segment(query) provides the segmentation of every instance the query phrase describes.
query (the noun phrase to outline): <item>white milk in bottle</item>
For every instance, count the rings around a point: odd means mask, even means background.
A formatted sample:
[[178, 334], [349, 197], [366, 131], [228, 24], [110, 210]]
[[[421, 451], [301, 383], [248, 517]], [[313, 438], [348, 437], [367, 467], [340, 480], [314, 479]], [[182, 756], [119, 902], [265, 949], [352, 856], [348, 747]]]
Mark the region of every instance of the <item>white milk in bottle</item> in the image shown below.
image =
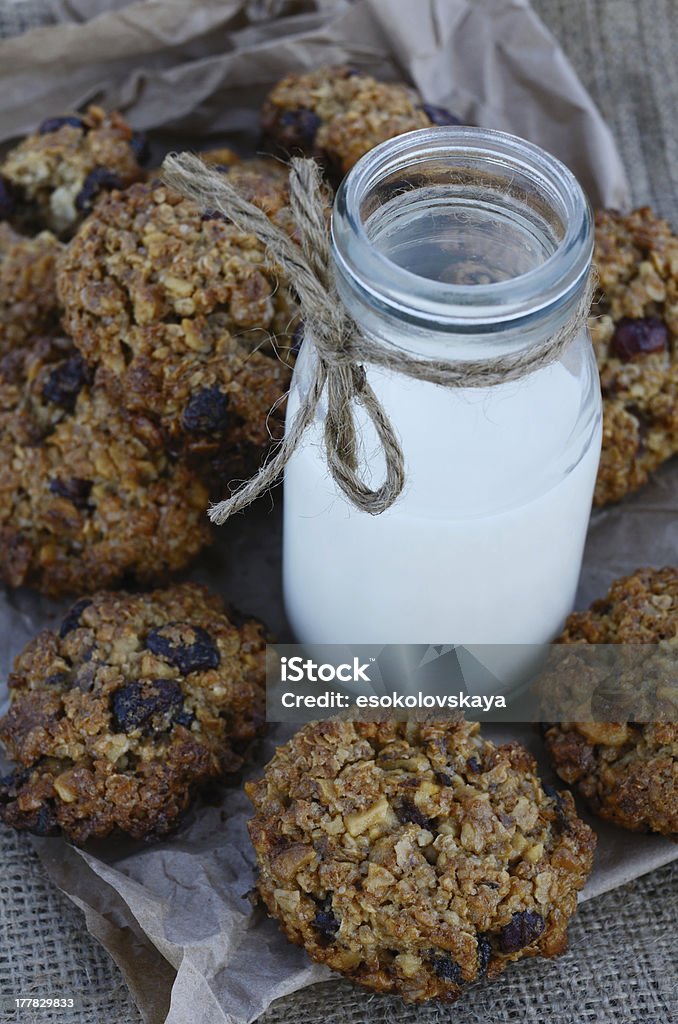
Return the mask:
[[[578, 581], [601, 444], [601, 405], [596, 363], [585, 325], [554, 361], [520, 378], [483, 387], [446, 387], [367, 364], [367, 377], [397, 433], [405, 458], [406, 481], [403, 493], [388, 510], [373, 516], [354, 507], [330, 477], [324, 453], [324, 403], [286, 469], [284, 491], [284, 585], [287, 614], [298, 640], [307, 643], [541, 644], [553, 639], [571, 609]], [[358, 163], [340, 188], [333, 217], [334, 256], [340, 293], [360, 329], [378, 343], [425, 357], [469, 361], [498, 358], [559, 337], [580, 302], [586, 286], [592, 251], [592, 218], [580, 187], [567, 168], [535, 146], [503, 134], [461, 126], [413, 132], [378, 146]], [[362, 474], [375, 487], [383, 480], [384, 460], [372, 423], [357, 409]], [[315, 351], [305, 343], [298, 358], [287, 416], [292, 418], [313, 374]]]

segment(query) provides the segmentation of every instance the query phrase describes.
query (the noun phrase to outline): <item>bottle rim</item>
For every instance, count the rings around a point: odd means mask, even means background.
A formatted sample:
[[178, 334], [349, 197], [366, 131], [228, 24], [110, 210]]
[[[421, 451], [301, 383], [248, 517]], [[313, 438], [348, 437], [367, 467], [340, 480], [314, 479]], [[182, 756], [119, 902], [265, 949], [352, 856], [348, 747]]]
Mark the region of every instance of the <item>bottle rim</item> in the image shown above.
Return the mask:
[[[576, 177], [562, 162], [533, 143], [507, 133], [469, 126], [440, 126], [403, 134], [378, 145], [356, 163], [339, 187], [332, 216], [332, 244], [335, 269], [341, 294], [352, 296], [377, 312], [425, 328], [454, 332], [495, 332], [505, 327], [513, 329], [558, 312], [565, 316], [576, 306], [588, 278], [593, 250], [593, 219], [587, 199]], [[498, 196], [516, 179], [527, 181], [545, 211], [561, 225], [560, 238], [549, 237], [545, 218], [544, 237], [552, 251], [536, 266], [509, 279], [480, 284], [454, 284], [423, 277], [391, 261], [369, 238], [364, 211], [379, 201], [379, 187], [401, 174], [407, 183], [407, 196], [415, 197], [423, 169], [439, 167], [489, 174], [483, 185]]]

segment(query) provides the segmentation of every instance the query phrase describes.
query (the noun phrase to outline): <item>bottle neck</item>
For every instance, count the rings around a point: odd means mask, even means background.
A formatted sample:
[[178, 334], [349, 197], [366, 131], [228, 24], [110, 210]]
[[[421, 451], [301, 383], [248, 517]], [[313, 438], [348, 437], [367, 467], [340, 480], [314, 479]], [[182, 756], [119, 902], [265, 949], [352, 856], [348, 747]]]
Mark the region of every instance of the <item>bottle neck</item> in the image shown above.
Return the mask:
[[588, 204], [574, 176], [561, 163], [531, 144], [501, 133], [457, 126], [427, 129], [390, 140], [364, 156], [345, 179], [337, 195], [332, 226], [335, 277], [341, 297], [363, 331], [376, 340], [432, 357], [479, 359], [518, 351], [557, 334], [575, 313], [587, 284], [593, 245], [592, 220]]

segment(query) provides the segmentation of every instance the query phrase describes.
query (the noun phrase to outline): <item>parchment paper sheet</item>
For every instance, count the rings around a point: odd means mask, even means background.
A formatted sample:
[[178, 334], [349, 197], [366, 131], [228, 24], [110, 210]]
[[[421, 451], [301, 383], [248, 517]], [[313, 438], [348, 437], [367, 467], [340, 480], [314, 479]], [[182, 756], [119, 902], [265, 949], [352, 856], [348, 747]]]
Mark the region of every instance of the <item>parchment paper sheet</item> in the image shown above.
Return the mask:
[[[524, 0], [320, 0], [300, 2], [281, 0], [151, 0], [129, 4], [121, 0], [54, 0], [61, 24], [0, 43], [0, 141], [29, 130], [47, 114], [91, 100], [125, 109], [136, 128], [162, 127], [155, 147], [233, 142], [250, 149], [256, 137], [256, 108], [268, 86], [285, 71], [347, 60], [387, 77], [410, 77], [430, 102], [444, 104], [472, 122], [513, 131], [549, 148], [574, 168], [595, 204], [625, 206], [629, 193], [613, 139], [566, 59]], [[148, 1023], [238, 1024], [251, 1021], [277, 997], [330, 975], [281, 938], [276, 928], [243, 898], [253, 883], [252, 853], [246, 835], [247, 801], [239, 790], [230, 790], [219, 807], [201, 806], [172, 841], [146, 848], [121, 844], [80, 851], [57, 839], [33, 841], [52, 878], [85, 913], [87, 926], [117, 960]], [[678, 466], [674, 460], [643, 493], [593, 517], [578, 603], [584, 607], [618, 575], [644, 564], [675, 563], [678, 546]], [[267, 500], [220, 531], [218, 542], [192, 574], [267, 622], [280, 639], [287, 636], [280, 589], [280, 509]], [[600, 839], [596, 866], [583, 898], [589, 898], [675, 858], [678, 847], [658, 837], [637, 836], [594, 821]], [[40, 627], [54, 624], [63, 606], [23, 591], [0, 595], [0, 668], [3, 679], [14, 655]], [[271, 734], [257, 752], [255, 774], [268, 759], [282, 732]], [[513, 731], [539, 755], [539, 740], [530, 730]]]
[[257, 126], [254, 112], [270, 85], [287, 70], [313, 69], [322, 63], [349, 61], [386, 78], [408, 76], [429, 102], [445, 105], [472, 123], [514, 132], [546, 147], [573, 167], [595, 204], [623, 207], [628, 198], [625, 176], [612, 136], [564, 54], [524, 0], [290, 0], [145, 0], [135, 3], [94, 0], [62, 0], [54, 6], [67, 21], [0, 42], [0, 142], [33, 128], [50, 111], [60, 111], [93, 100], [126, 111], [136, 128], [162, 128], [172, 134], [250, 136]]

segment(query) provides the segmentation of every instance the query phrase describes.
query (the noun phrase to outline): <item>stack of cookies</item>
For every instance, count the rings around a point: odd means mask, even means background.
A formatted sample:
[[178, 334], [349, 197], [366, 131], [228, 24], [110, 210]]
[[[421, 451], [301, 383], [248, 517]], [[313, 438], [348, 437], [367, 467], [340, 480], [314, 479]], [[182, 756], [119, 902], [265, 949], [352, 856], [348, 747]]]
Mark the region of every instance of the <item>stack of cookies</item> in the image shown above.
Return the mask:
[[[294, 329], [296, 310], [290, 291], [267, 260], [262, 245], [217, 215], [208, 215], [143, 172], [137, 161], [142, 144], [121, 117], [90, 108], [83, 117], [52, 118], [7, 155], [0, 167], [4, 221], [0, 225], [0, 550], [0, 577], [11, 586], [32, 585], [51, 595], [110, 586], [126, 578], [153, 582], [186, 565], [211, 538], [205, 512], [212, 487], [220, 495], [228, 481], [252, 472], [279, 427], [291, 369], [275, 353]], [[275, 219], [285, 216], [287, 179], [284, 168], [274, 160], [240, 163], [232, 153], [217, 154], [237, 187]]]
[[[265, 629], [242, 617], [200, 587], [182, 583], [144, 594], [102, 588], [160, 582], [189, 563], [211, 538], [206, 512], [212, 488], [220, 496], [229, 480], [253, 472], [281, 424], [291, 369], [284, 357], [290, 348], [298, 313], [290, 290], [255, 239], [168, 189], [138, 164], [146, 143], [121, 117], [90, 107], [84, 115], [49, 119], [6, 156], [0, 167], [0, 580], [12, 587], [29, 585], [49, 595], [81, 594], [56, 631], [46, 630], [18, 657], [10, 681], [12, 708], [0, 724], [0, 739], [17, 768], [0, 782], [0, 814], [7, 824], [43, 835], [61, 833], [77, 843], [120, 833], [147, 840], [173, 831], [198, 790], [238, 769], [263, 725]], [[286, 171], [276, 160], [242, 160], [226, 149], [208, 155], [246, 196], [289, 232]]]

